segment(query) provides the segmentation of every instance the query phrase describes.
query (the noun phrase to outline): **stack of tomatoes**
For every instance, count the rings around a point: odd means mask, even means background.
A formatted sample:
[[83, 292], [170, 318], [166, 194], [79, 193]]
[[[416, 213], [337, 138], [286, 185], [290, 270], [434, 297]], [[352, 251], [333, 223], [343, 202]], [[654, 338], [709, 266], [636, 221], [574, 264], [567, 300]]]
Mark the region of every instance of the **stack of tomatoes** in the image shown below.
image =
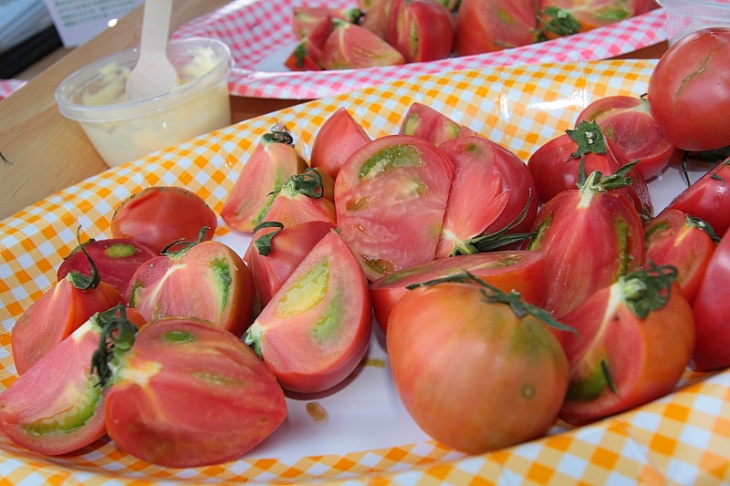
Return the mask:
[[[730, 59], [730, 30], [710, 29], [679, 42], [659, 61], [646, 97], [606, 97], [586, 107], [570, 130], [539, 147], [525, 163], [510, 151], [426, 105], [414, 103], [404, 115], [398, 134], [372, 139], [345, 108], [336, 111], [318, 130], [308, 162], [295, 148], [291, 132], [279, 125], [263, 136], [241, 169], [219, 215], [232, 230], [252, 235], [250, 246], [239, 253], [214, 238], [216, 215], [198, 196], [180, 188], [150, 187], [120, 205], [111, 222], [114, 239], [85, 242], [59, 267], [58, 284], [28, 309], [12, 330], [13, 352], [20, 378], [0, 396], [0, 427], [11, 439], [41, 454], [61, 454], [78, 449], [107, 434], [127, 453], [154, 463], [176, 467], [211, 464], [237, 458], [269, 436], [286, 418], [285, 392], [310, 393], [331, 390], [351, 376], [368, 349], [373, 315], [386, 342], [393, 379], [405, 406], [422, 429], [448, 447], [477, 454], [539, 437], [558, 420], [578, 425], [627, 410], [671, 392], [687, 370], [712, 371], [729, 366], [728, 330], [720, 298], [730, 279], [730, 247], [727, 182], [730, 157], [718, 162], [655, 216], [647, 185], [682, 153], [697, 157], [728, 150], [728, 132], [700, 121], [673, 132], [674, 123], [685, 123], [687, 102], [703, 119], [730, 124], [730, 90], [725, 67]], [[708, 83], [716, 88], [710, 103], [698, 97]], [[666, 84], [680, 71], [681, 83]]]
[[382, 0], [361, 0], [356, 7], [344, 8], [301, 5], [293, 7], [292, 29], [299, 42], [284, 63], [290, 70], [349, 69], [395, 65], [412, 62], [426, 62], [445, 58], [451, 55], [466, 56], [522, 46], [590, 30], [645, 13], [659, 6], [654, 0]]

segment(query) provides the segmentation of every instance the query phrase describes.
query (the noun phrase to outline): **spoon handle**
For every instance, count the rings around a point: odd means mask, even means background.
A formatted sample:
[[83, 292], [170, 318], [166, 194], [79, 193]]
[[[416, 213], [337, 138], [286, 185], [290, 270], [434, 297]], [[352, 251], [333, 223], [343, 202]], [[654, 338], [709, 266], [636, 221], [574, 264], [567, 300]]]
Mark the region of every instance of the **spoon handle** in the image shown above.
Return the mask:
[[140, 43], [144, 48], [140, 50], [140, 58], [157, 50], [157, 54], [160, 53], [159, 49], [163, 49], [163, 54], [167, 45], [170, 27], [170, 20], [172, 9], [172, 0], [145, 0], [143, 15], [144, 21], [142, 26]]

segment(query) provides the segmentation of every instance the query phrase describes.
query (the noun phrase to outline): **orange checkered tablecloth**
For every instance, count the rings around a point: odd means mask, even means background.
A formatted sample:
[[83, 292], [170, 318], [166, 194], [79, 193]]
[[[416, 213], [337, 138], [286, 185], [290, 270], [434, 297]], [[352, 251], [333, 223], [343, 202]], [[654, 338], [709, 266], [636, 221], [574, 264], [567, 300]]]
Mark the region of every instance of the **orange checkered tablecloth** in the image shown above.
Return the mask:
[[[730, 372], [688, 377], [675, 393], [632, 411], [580, 428], [555, 427], [546, 438], [484, 455], [466, 456], [443, 447], [423, 435], [401, 413], [388, 385], [387, 356], [374, 340], [368, 362], [381, 360], [386, 366], [364, 366], [356, 378], [331, 396], [318, 397], [333, 418], [318, 431], [295, 414], [300, 403], [291, 402], [291, 415], [283, 431], [240, 460], [218, 466], [173, 470], [144, 463], [121, 452], [110, 440], [103, 440], [75, 454], [51, 458], [32, 455], [0, 437], [0, 478], [11, 484], [70, 484], [103, 485], [267, 483], [418, 484], [718, 484], [730, 482]], [[525, 161], [538, 146], [570, 127], [579, 110], [593, 99], [612, 94], [642, 95], [655, 62], [638, 60], [536, 65], [427, 75], [307, 103], [231, 126], [110, 170], [47, 198], [0, 223], [0, 389], [9, 386], [15, 379], [9, 332], [20, 313], [55, 282], [55, 268], [75, 245], [78, 224], [90, 238], [109, 237], [109, 223], [114, 208], [128, 195], [150, 185], [184, 185], [200, 195], [218, 212], [241, 166], [262, 134], [281, 121], [291, 130], [299, 150], [308, 157], [318, 126], [339, 107], [346, 107], [372, 137], [395, 133], [410, 103], [423, 102], [515, 151]], [[659, 208], [669, 200], [678, 180], [678, 169], [649, 184]], [[242, 246], [245, 239], [221, 226], [216, 237]], [[379, 420], [389, 426], [389, 432], [366, 442], [368, 429], [377, 428]], [[369, 412], [383, 414], [369, 422]]]

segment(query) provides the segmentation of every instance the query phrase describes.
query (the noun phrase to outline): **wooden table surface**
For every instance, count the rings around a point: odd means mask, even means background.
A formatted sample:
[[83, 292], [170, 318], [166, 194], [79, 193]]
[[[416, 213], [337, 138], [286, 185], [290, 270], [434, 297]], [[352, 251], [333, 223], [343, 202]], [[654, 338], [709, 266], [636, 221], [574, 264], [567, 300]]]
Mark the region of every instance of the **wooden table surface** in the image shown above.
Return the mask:
[[[41, 199], [107, 169], [105, 164], [96, 152], [77, 123], [63, 118], [57, 109], [54, 93], [60, 82], [76, 70], [90, 62], [118, 51], [138, 45], [141, 27], [142, 9], [141, 5], [119, 21], [117, 25], [104, 31], [92, 40], [66, 54], [59, 60], [33, 77], [24, 87], [0, 103], [0, 153], [4, 159], [0, 161], [0, 220]], [[230, 98], [233, 123], [291, 106], [303, 101], [236, 97]], [[226, 4], [231, 0], [174, 0], [171, 32], [186, 22]], [[627, 58], [657, 58], [666, 50], [666, 42], [623, 56]]]

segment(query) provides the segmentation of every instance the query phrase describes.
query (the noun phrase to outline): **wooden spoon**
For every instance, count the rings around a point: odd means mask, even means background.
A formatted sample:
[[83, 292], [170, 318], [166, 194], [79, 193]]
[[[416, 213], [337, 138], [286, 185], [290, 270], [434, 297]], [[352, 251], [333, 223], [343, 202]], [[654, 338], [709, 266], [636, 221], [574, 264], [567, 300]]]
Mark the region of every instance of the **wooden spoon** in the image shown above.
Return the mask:
[[174, 86], [177, 81], [177, 73], [167, 56], [167, 47], [172, 6], [172, 0], [145, 0], [138, 62], [131, 72], [126, 83], [126, 100], [131, 101], [153, 97], [169, 92]]

